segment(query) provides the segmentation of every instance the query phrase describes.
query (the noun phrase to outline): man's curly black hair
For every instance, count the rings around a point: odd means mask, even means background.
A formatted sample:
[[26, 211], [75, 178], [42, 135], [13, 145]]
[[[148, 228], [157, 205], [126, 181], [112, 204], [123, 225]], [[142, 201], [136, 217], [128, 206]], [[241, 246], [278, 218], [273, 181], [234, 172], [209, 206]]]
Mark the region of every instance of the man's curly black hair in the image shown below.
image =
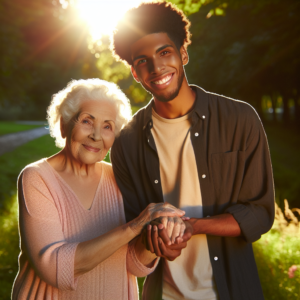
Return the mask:
[[154, 33], [166, 33], [176, 46], [178, 51], [182, 45], [186, 48], [191, 43], [190, 38], [191, 35], [189, 31], [190, 23], [182, 11], [170, 3], [164, 2], [157, 3], [153, 2], [140, 4], [138, 7], [128, 10], [122, 20], [118, 22], [113, 37], [112, 46], [115, 56], [126, 62], [132, 66], [132, 62], [130, 49], [131, 45], [139, 39], [146, 35]]

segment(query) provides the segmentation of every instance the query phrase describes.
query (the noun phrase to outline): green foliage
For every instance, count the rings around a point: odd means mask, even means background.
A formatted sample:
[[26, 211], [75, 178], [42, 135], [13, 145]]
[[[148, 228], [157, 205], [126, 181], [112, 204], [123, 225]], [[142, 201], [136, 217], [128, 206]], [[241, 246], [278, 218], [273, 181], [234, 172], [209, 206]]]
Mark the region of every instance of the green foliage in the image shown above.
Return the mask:
[[300, 207], [300, 179], [299, 175], [300, 163], [299, 151], [300, 143], [300, 136], [295, 128], [291, 128], [288, 130], [279, 124], [273, 125], [266, 123], [265, 128], [268, 138], [272, 162], [275, 187], [276, 202], [283, 210], [283, 199], [288, 199], [291, 207]]
[[[300, 224], [293, 212], [289, 209], [287, 200], [285, 203], [285, 213], [283, 214], [280, 208], [276, 205], [276, 210], [275, 221], [271, 231], [264, 235], [259, 241], [254, 244], [255, 257], [265, 298], [268, 300], [277, 300], [281, 299], [292, 300], [300, 298], [300, 272], [297, 270], [294, 278], [289, 278], [288, 271], [291, 266], [300, 264]], [[298, 214], [300, 211], [298, 208]]]

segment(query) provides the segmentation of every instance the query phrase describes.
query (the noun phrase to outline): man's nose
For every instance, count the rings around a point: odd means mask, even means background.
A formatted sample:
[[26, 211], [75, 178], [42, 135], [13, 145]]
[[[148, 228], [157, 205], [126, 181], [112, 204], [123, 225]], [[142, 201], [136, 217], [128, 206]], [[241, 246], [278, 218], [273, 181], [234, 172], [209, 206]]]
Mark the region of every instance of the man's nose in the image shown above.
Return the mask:
[[160, 60], [154, 59], [153, 59], [149, 65], [150, 71], [149, 69], [150, 73], [155, 74], [160, 73], [164, 67], [162, 62]]

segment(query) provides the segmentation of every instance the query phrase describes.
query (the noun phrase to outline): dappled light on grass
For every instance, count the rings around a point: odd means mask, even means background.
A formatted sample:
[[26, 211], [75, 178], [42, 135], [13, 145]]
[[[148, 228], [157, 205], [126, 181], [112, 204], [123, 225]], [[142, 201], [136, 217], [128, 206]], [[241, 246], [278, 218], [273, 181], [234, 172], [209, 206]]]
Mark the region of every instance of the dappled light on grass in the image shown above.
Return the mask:
[[9, 211], [4, 214], [0, 215], [0, 258], [0, 300], [5, 299], [9, 299], [8, 297], [10, 294], [12, 286], [12, 283], [17, 273], [18, 269], [19, 242], [18, 229], [18, 210], [17, 197], [15, 194], [11, 199], [11, 206]]
[[295, 269], [293, 273], [294, 277], [290, 277], [291, 272], [290, 269], [292, 265], [299, 265], [300, 261], [300, 224], [296, 215], [300, 210], [296, 209], [290, 210], [288, 204], [287, 200], [285, 200], [285, 209], [283, 213], [276, 203], [275, 221], [271, 231], [261, 237], [262, 238], [254, 244], [255, 257], [265, 298], [271, 300], [283, 299], [288, 300], [300, 299], [300, 272]]

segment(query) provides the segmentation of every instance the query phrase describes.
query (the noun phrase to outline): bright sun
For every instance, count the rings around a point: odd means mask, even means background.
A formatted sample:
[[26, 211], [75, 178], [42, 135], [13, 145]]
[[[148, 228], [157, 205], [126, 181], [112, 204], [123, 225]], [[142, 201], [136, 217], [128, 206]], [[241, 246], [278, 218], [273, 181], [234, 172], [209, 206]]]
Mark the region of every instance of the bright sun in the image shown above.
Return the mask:
[[77, 0], [77, 7], [79, 11], [80, 17], [86, 21], [90, 29], [91, 36], [95, 40], [99, 39], [103, 35], [110, 34], [118, 21], [127, 10], [140, 4], [143, 0]]

